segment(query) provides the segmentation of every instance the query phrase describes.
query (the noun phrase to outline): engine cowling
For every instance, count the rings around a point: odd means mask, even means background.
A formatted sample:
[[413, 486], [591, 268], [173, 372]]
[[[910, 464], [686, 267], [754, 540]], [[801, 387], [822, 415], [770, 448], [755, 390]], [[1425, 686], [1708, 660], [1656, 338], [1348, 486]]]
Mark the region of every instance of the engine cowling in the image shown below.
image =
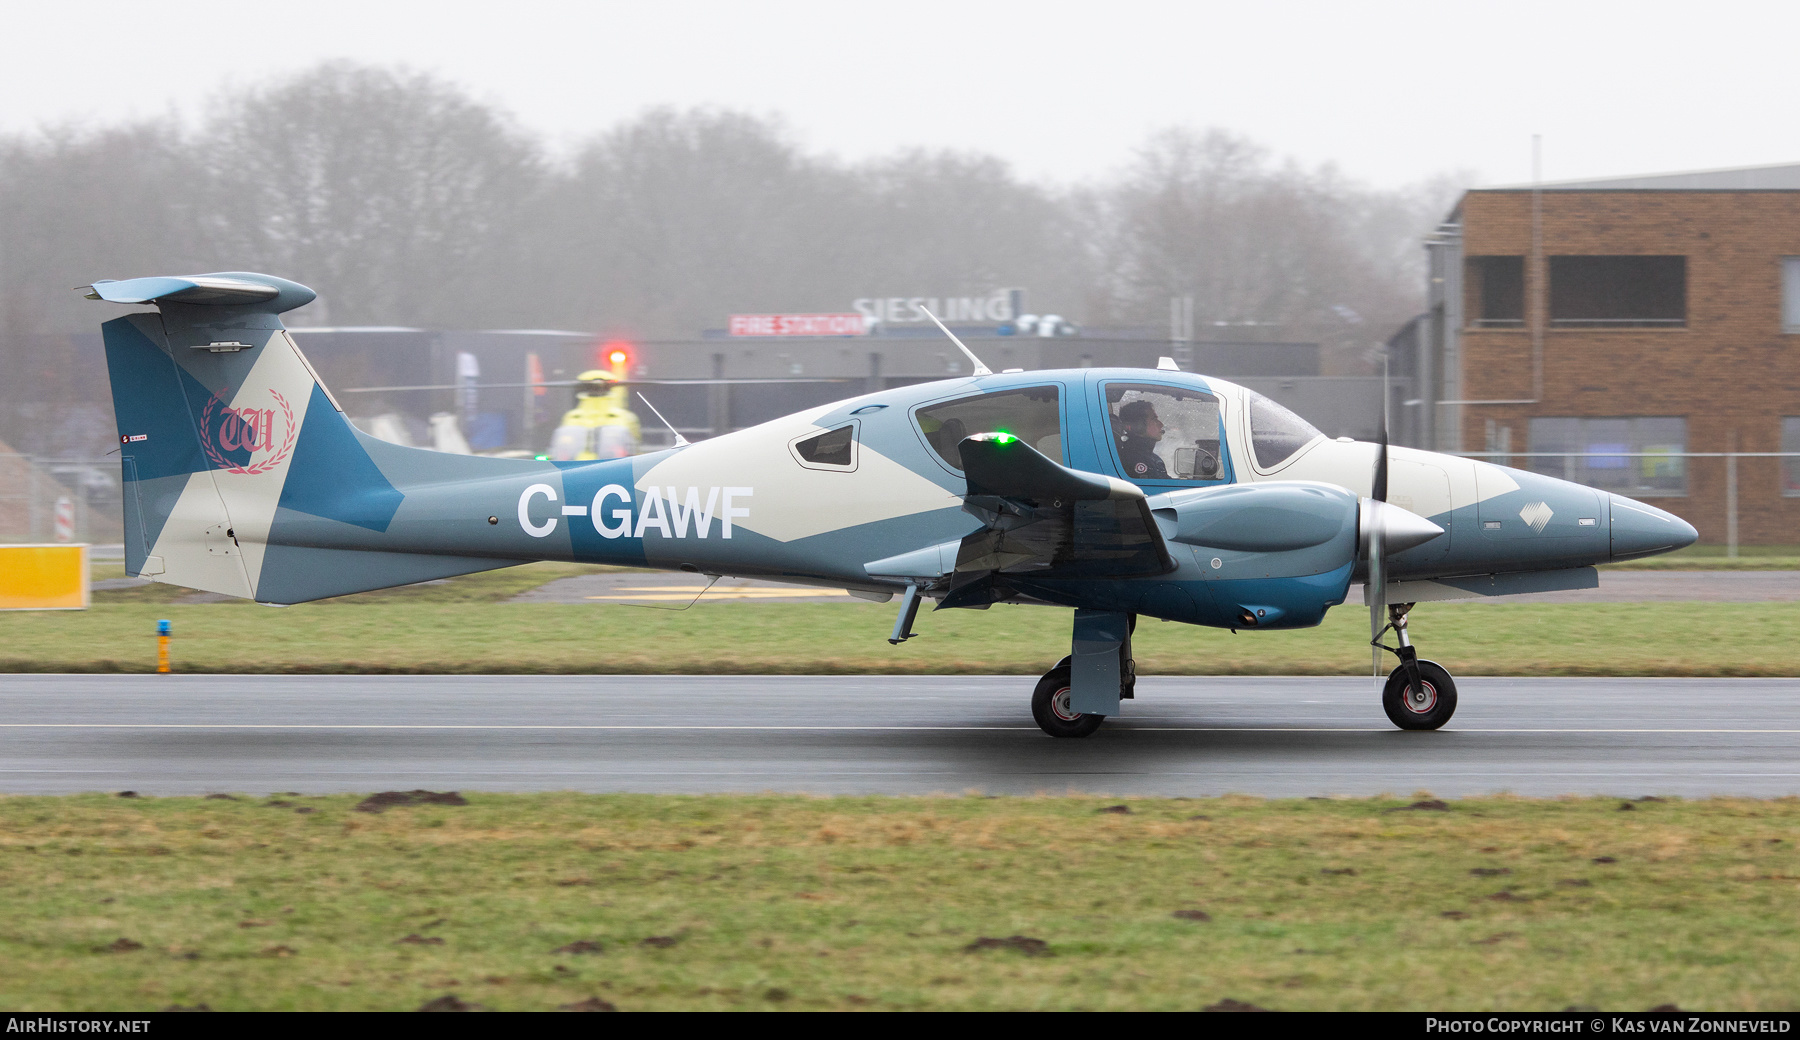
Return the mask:
[[1356, 494], [1336, 485], [1296, 481], [1233, 485], [1174, 492], [1151, 499], [1149, 504], [1172, 553], [1187, 551], [1210, 605], [1209, 623], [1245, 627], [1306, 627], [1318, 624], [1329, 607], [1343, 602], [1359, 556], [1368, 542], [1367, 524], [1381, 522], [1390, 552], [1419, 544], [1442, 533], [1436, 524], [1395, 506], [1370, 511]]

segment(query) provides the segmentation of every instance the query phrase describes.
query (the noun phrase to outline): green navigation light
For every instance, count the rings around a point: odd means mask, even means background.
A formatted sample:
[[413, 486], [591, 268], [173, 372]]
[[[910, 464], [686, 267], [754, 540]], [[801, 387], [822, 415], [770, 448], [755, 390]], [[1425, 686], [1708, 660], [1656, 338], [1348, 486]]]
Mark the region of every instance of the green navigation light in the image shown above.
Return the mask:
[[996, 442], [1000, 444], [1010, 444], [1017, 440], [1015, 436], [1002, 431], [997, 433], [996, 438]]

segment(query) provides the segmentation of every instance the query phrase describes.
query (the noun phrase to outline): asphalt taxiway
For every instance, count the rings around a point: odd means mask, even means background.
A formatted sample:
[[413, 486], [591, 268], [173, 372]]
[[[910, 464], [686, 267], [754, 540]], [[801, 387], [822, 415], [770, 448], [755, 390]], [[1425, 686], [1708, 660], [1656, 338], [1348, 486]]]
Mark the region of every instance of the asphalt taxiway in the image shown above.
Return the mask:
[[940, 792], [1310, 796], [1432, 793], [1450, 797], [1489, 793], [1770, 797], [1800, 792], [1800, 679], [1686, 679], [1460, 678], [1461, 704], [1449, 727], [1436, 733], [1401, 733], [1386, 721], [1369, 678], [1148, 677], [1123, 713], [1086, 741], [1042, 736], [1028, 716], [1029, 677], [588, 676], [0, 676], [0, 793], [136, 790], [146, 794], [330, 792], [412, 788], [529, 791], [916, 793]]

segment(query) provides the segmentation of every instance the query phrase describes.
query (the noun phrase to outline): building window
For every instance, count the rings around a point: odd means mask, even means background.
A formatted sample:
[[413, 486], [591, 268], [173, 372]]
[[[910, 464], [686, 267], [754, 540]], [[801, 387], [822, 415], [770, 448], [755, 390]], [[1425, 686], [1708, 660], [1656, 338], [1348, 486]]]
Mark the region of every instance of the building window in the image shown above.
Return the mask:
[[[1800, 458], [1789, 457], [1782, 459], [1782, 492], [1785, 497], [1800, 497]], [[1800, 417], [1782, 417], [1781, 444], [1780, 450], [1784, 453], [1800, 453]]]
[[1525, 313], [1524, 260], [1523, 256], [1474, 256], [1467, 259], [1466, 280], [1471, 326], [1487, 328], [1515, 328], [1523, 326]]
[[1548, 456], [1533, 454], [1531, 470], [1633, 497], [1686, 496], [1686, 419], [1679, 417], [1628, 417], [1612, 418], [1542, 417], [1529, 420], [1530, 452], [1559, 454]]
[[1556, 256], [1550, 258], [1550, 316], [1552, 325], [1560, 327], [1678, 327], [1686, 325], [1686, 256]]
[[1800, 332], [1800, 257], [1785, 257], [1782, 262], [1783, 327], [1785, 332], [1793, 333]]

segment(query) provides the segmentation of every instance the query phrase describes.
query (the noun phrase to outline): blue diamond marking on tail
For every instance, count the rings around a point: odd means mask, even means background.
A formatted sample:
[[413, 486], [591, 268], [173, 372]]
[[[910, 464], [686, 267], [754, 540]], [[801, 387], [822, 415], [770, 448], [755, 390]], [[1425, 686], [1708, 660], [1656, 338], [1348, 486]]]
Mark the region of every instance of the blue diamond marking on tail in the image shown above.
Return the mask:
[[321, 388], [314, 386], [278, 506], [326, 519], [342, 522], [380, 533], [386, 531], [405, 496], [393, 487], [358, 441], [352, 427], [329, 401]]

